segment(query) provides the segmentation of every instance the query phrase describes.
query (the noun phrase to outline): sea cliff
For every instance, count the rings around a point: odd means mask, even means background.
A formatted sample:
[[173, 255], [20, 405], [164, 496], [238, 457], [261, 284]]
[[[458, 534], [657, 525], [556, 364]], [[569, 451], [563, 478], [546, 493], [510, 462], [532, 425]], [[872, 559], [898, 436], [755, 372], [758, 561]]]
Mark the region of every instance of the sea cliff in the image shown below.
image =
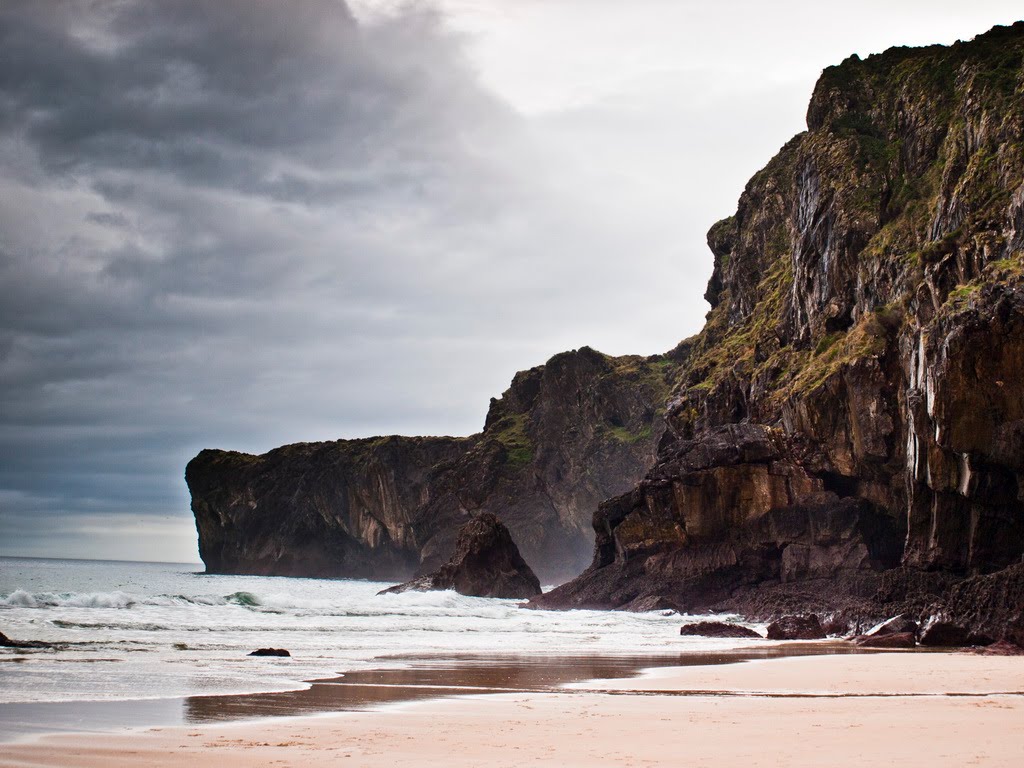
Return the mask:
[[199, 550], [208, 572], [403, 580], [437, 569], [453, 554], [457, 530], [477, 513], [493, 512], [507, 525], [524, 557], [545, 583], [564, 581], [585, 569], [593, 548], [592, 513], [600, 502], [633, 486], [653, 463], [675, 360], [670, 356], [612, 358], [586, 347], [557, 355], [543, 365], [516, 374], [507, 392], [491, 402], [482, 433], [465, 438], [396, 436], [283, 446], [260, 456], [206, 449], [189, 462], [185, 472], [199, 535]]
[[712, 226], [707, 239], [716, 261], [706, 296], [712, 307], [705, 328], [675, 351], [681, 360], [655, 465], [632, 491], [603, 503], [595, 515], [596, 547], [593, 563], [582, 576], [541, 599], [542, 606], [620, 607], [656, 595], [693, 609], [731, 606], [752, 615], [799, 609], [883, 611], [944, 596], [950, 584], [966, 576], [993, 573], [1020, 561], [1024, 548], [1024, 81], [1024, 22], [948, 47], [896, 48], [863, 60], [854, 56], [822, 73], [807, 111], [807, 131], [793, 138], [745, 188], [734, 215]]

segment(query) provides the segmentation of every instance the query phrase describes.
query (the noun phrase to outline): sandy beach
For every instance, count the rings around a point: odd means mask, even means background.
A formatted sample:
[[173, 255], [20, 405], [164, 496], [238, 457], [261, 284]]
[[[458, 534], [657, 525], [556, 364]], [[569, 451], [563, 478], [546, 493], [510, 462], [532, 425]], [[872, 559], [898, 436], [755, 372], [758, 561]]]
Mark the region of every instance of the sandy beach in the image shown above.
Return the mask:
[[922, 652], [780, 658], [714, 666], [661, 668], [631, 679], [575, 683], [555, 693], [498, 694], [431, 700], [364, 712], [288, 718], [227, 725], [139, 730], [110, 735], [49, 735], [29, 744], [5, 745], [0, 758], [1, 766], [190, 766], [214, 762], [221, 768], [240, 766], [519, 766], [525, 764], [650, 766], [665, 765], [766, 766], [852, 766], [883, 762], [911, 766], [1010, 766], [1024, 764], [1024, 658]]

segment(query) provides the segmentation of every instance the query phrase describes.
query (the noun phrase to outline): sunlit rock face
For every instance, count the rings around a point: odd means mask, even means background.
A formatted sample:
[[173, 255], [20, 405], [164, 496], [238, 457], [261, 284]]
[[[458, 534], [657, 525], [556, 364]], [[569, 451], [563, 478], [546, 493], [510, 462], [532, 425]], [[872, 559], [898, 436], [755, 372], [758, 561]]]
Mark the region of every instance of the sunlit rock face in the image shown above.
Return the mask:
[[[853, 57], [821, 74], [808, 110], [808, 130], [791, 140], [747, 185], [734, 216], [713, 225], [707, 238], [716, 262], [706, 296], [713, 307], [703, 332], [679, 345], [680, 368], [655, 466], [631, 492], [602, 504], [593, 521], [597, 538], [593, 564], [582, 576], [539, 601], [543, 606], [619, 606], [656, 595], [688, 607], [730, 606], [767, 614], [789, 602], [884, 611], [886, 601], [938, 599], [949, 581], [909, 576], [916, 570], [955, 577], [996, 571], [1020, 560], [1024, 547], [1024, 30], [1020, 22], [950, 47], [896, 48], [864, 60]], [[901, 575], [883, 583], [882, 573], [899, 565]]]
[[452, 555], [458, 529], [477, 513], [496, 513], [507, 526], [524, 556], [546, 583], [564, 581], [584, 570], [593, 548], [592, 513], [601, 501], [632, 488], [654, 461], [675, 361], [671, 356], [615, 358], [586, 348], [553, 356], [545, 365], [518, 373], [502, 398], [492, 400], [483, 433], [465, 438], [389, 437], [284, 446], [260, 456], [213, 450], [202, 451], [185, 469], [199, 536], [200, 553], [209, 572], [368, 578], [397, 581], [436, 569]]

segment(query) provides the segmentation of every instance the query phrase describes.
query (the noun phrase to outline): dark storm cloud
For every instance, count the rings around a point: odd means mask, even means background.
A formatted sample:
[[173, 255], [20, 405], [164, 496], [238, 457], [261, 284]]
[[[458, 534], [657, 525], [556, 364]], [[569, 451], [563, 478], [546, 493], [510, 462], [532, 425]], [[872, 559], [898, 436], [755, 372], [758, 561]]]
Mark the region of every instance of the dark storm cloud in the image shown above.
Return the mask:
[[[345, 345], [366, 336], [385, 343], [366, 311], [388, 299], [365, 295], [366, 284], [387, 281], [358, 275], [360, 266], [388, 270], [388, 257], [359, 231], [360, 225], [388, 226], [380, 215], [432, 194], [443, 196], [465, 178], [483, 179], [460, 144], [464, 127], [478, 131], [509, 118], [504, 109], [477, 87], [432, 13], [414, 8], [369, 27], [359, 27], [345, 5], [331, 0], [162, 2], [8, 2], [0, 6], [0, 240], [0, 457], [0, 513], [7, 552], [18, 552], [32, 526], [49, 531], [54, 520], [101, 514], [184, 514], [180, 474], [188, 454], [206, 442], [267, 448], [301, 401], [312, 404], [298, 430], [328, 412], [326, 430], [346, 430], [337, 404], [307, 389], [333, 382], [332, 398], [359, 397], [338, 382], [337, 367], [346, 358]], [[309, 354], [333, 354], [335, 360], [309, 359]], [[339, 348], [326, 351], [325, 331]]]
[[[414, 4], [368, 23], [358, 23], [343, 3], [332, 0], [10, 0], [0, 5], [0, 384], [0, 539], [5, 553], [87, 554], [119, 520], [172, 517], [179, 532], [170, 555], [158, 550], [170, 530], [161, 523], [130, 529], [152, 537], [135, 556], [177, 558], [193, 538], [181, 475], [186, 460], [203, 446], [263, 451], [283, 442], [383, 433], [467, 433], [480, 427], [488, 397], [500, 393], [515, 369], [539, 363], [550, 353], [593, 341], [602, 327], [613, 338], [623, 323], [607, 310], [611, 303], [647, 313], [642, 243], [606, 209], [572, 203], [576, 189], [566, 169], [532, 142], [520, 117], [480, 87], [455, 40], [430, 10]], [[47, 548], [47, 534], [59, 529], [58, 549]]]
[[[69, 172], [88, 167], [161, 170], [187, 181], [226, 187], [286, 193], [289, 187], [309, 188], [286, 168], [297, 163], [309, 172], [323, 162], [333, 169], [363, 165], [383, 147], [432, 160], [437, 146], [446, 143], [464, 113], [437, 111], [434, 100], [486, 101], [459, 70], [443, 40], [431, 41], [435, 19], [428, 13], [413, 13], [369, 33], [358, 28], [344, 4], [331, 0], [280, 2], [166, 0], [156, 3], [109, 3], [105, 8], [79, 2], [37, 3], [30, 1], [7, 3], [0, 13], [0, 89], [3, 93], [3, 122], [9, 129], [26, 131], [48, 166]], [[383, 126], [401, 127], [413, 128], [396, 147], [396, 132], [381, 132]]]

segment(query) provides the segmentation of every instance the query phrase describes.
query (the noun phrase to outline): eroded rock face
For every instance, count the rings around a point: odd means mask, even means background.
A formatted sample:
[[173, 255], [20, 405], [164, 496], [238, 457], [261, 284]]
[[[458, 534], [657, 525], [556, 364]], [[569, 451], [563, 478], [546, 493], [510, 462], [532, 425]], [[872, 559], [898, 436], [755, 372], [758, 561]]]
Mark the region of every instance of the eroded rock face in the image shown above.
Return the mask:
[[962, 627], [968, 636], [1005, 640], [1024, 646], [1024, 563], [1020, 563], [992, 574], [978, 575], [967, 579], [951, 588], [943, 600], [939, 602], [938, 619]]
[[585, 348], [553, 357], [547, 364], [517, 374], [508, 391], [492, 402], [483, 433], [467, 438], [389, 437], [284, 446], [261, 456], [210, 450], [201, 452], [185, 469], [203, 557], [208, 572], [308, 576], [361, 577], [393, 581], [435, 569], [451, 556], [459, 527], [477, 513], [494, 512], [506, 522], [523, 551], [546, 581], [561, 581], [580, 573], [592, 553], [591, 513], [600, 501], [630, 489], [653, 462], [657, 441], [665, 428], [662, 416], [675, 360], [666, 356], [613, 358]]
[[260, 456], [206, 449], [191, 461], [185, 469], [199, 536], [199, 552], [209, 573], [305, 576], [342, 576], [383, 579], [398, 574], [411, 574], [420, 561], [414, 525], [415, 511], [429, 498], [439, 465], [464, 455], [467, 441], [450, 438], [386, 438], [286, 446]]
[[[1024, 21], [951, 47], [901, 48], [825, 69], [808, 109], [808, 131], [792, 139], [746, 186], [735, 215], [713, 226], [707, 237], [716, 262], [706, 295], [713, 308], [703, 332], [679, 345], [681, 366], [656, 464], [631, 492], [602, 504], [594, 516], [596, 542], [593, 563], [580, 577], [536, 601], [542, 607], [617, 607], [657, 594], [694, 609], [718, 607], [769, 617], [809, 602], [814, 610], [841, 611], [857, 625], [907, 609], [920, 619], [944, 604], [954, 616], [969, 615], [968, 602], [947, 587], [973, 573], [987, 574], [1013, 565], [1024, 551], [1024, 306]], [[900, 580], [885, 575], [899, 565]]]
[[452, 558], [435, 572], [382, 591], [381, 594], [411, 591], [452, 590], [468, 596], [520, 599], [533, 597], [541, 593], [540, 581], [522, 557], [509, 531], [496, 516], [490, 513], [481, 513], [460, 528]]

